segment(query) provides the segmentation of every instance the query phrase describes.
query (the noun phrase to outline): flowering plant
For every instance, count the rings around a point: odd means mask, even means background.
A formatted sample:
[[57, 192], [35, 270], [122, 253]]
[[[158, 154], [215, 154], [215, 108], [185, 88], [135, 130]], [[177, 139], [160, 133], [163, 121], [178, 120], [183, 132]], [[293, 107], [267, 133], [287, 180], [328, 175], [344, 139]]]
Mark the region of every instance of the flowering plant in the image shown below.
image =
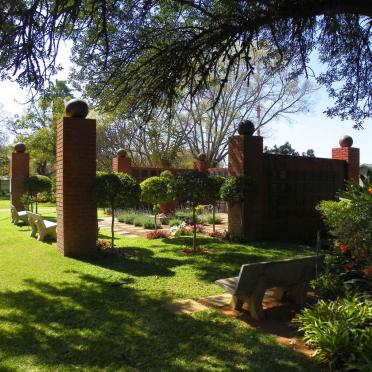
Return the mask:
[[182, 222], [181, 224], [173, 226], [170, 228], [171, 232], [171, 236], [176, 237], [184, 235], [191, 235], [191, 230], [188, 230], [185, 222]]
[[[201, 224], [196, 224], [195, 226], [196, 232], [198, 232], [199, 233], [204, 231], [205, 229], [205, 227]], [[186, 227], [186, 231], [187, 230], [191, 232], [193, 231], [194, 227], [194, 225], [187, 225]]]

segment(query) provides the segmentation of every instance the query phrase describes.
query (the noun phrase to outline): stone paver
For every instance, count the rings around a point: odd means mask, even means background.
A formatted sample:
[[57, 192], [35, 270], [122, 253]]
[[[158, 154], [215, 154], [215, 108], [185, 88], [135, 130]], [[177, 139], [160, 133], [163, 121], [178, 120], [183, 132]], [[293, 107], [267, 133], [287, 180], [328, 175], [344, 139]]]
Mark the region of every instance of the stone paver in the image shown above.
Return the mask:
[[232, 295], [228, 293], [226, 293], [218, 295], [210, 296], [203, 298], [199, 299], [198, 302], [209, 307], [216, 308], [220, 309], [221, 308], [229, 307], [230, 305]]
[[208, 310], [208, 307], [200, 303], [193, 300], [181, 300], [170, 303], [167, 303], [162, 306], [171, 312], [178, 315], [185, 314], [190, 314], [195, 312]]

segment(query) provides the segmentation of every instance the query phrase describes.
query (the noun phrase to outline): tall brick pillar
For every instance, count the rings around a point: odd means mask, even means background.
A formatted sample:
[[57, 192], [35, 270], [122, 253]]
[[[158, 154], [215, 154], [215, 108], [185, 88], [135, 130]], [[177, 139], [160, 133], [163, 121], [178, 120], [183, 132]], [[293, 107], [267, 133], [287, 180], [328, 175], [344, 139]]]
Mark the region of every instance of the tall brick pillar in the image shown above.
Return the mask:
[[88, 106], [84, 101], [72, 100], [66, 107], [66, 116], [57, 126], [57, 168], [56, 172], [57, 180], [57, 242], [58, 248], [63, 255], [69, 257], [90, 256], [96, 254], [97, 216], [97, 210], [93, 190], [96, 174], [96, 121], [91, 119], [84, 119], [88, 113]]
[[239, 136], [234, 136], [229, 139], [229, 162], [228, 167], [230, 176], [249, 176], [255, 179], [256, 185], [251, 197], [241, 205], [229, 205], [228, 213], [229, 225], [229, 232], [235, 235], [241, 236], [249, 240], [255, 240], [260, 239], [262, 233], [263, 203], [264, 194], [263, 179], [263, 138], [259, 136], [252, 136], [254, 129], [253, 123], [246, 121], [239, 125]]
[[11, 176], [11, 202], [17, 210], [23, 210], [24, 206], [20, 199], [22, 195], [26, 193], [26, 181], [29, 176], [29, 154], [25, 152], [27, 147], [23, 144], [20, 143], [14, 146], [14, 151], [11, 158], [11, 170], [10, 168]]
[[206, 155], [202, 153], [200, 153], [195, 163], [194, 164], [194, 168], [198, 170], [200, 172], [207, 172], [209, 168], [209, 165], [207, 161], [206, 160]]
[[125, 173], [132, 175], [132, 161], [128, 156], [127, 158], [127, 153], [124, 149], [120, 149], [117, 153], [117, 156], [112, 159], [112, 171], [118, 173], [120, 172]]
[[347, 180], [351, 181], [355, 181], [359, 182], [360, 153], [360, 149], [352, 147], [353, 139], [349, 136], [345, 135], [339, 140], [340, 148], [332, 148], [332, 159], [341, 160], [345, 160], [347, 163]]

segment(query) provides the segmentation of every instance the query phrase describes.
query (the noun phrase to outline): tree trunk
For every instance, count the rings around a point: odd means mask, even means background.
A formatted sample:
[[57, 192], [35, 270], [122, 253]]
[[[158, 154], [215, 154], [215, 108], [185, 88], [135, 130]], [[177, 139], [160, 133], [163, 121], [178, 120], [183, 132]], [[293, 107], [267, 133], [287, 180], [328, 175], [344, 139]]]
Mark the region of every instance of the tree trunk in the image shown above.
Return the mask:
[[155, 231], [157, 231], [157, 213], [155, 213]]
[[112, 216], [111, 223], [111, 247], [114, 248], [114, 226], [115, 218], [114, 213], [115, 211], [113, 207], [111, 207], [111, 218]]
[[196, 246], [196, 218], [195, 214], [196, 214], [195, 206], [193, 204], [193, 251], [195, 252], [197, 251]]
[[212, 213], [213, 227], [213, 233], [215, 233], [215, 208], [216, 210], [214, 203], [213, 205]]
[[37, 215], [38, 211], [38, 202], [37, 197], [38, 197], [36, 193], [35, 198], [35, 212]]

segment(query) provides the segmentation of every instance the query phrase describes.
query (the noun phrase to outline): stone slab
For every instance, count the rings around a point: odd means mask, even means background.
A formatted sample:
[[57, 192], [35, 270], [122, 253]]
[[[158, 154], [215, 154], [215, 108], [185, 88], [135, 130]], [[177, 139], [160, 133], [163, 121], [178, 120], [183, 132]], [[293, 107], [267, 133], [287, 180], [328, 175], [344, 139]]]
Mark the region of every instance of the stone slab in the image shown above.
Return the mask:
[[217, 295], [205, 297], [198, 300], [200, 303], [209, 307], [218, 308], [218, 309], [231, 306], [230, 305], [232, 295], [228, 293], [224, 293], [224, 294]]
[[163, 305], [166, 309], [175, 314], [179, 315], [186, 314], [190, 314], [195, 312], [208, 310], [208, 307], [200, 303], [193, 300], [184, 300], [176, 301], [171, 303], [167, 303]]

